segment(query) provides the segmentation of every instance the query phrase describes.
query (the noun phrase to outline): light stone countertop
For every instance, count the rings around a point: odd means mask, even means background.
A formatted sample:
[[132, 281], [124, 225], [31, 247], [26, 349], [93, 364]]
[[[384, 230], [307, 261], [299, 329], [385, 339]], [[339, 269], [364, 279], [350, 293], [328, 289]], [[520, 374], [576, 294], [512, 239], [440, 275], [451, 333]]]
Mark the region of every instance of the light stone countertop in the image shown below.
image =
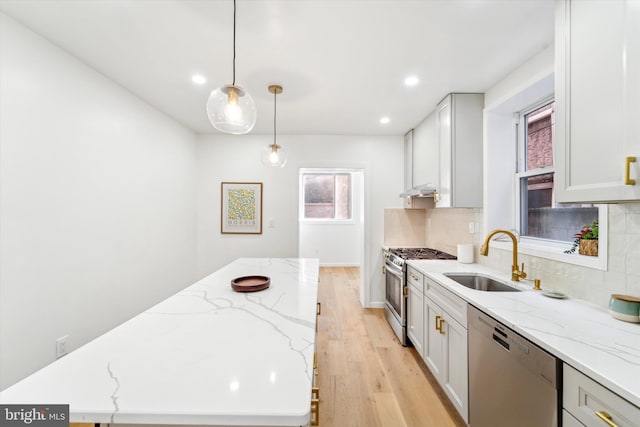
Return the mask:
[[[506, 265], [503, 273], [478, 264], [462, 264], [456, 261], [412, 260], [408, 264], [470, 303], [611, 390], [640, 408], [640, 324], [629, 323], [612, 318], [605, 309], [584, 301], [572, 299], [554, 299], [543, 296], [540, 291], [532, 291], [532, 281], [523, 281], [518, 284], [510, 281], [510, 266]], [[525, 292], [488, 292], [469, 289], [444, 276], [445, 272], [479, 272], [508, 282]], [[553, 290], [553, 284], [542, 282], [542, 289]]]
[[[23, 403], [70, 404], [70, 421], [99, 423], [300, 426], [309, 422], [316, 326], [316, 311], [319, 264], [317, 259], [260, 259], [242, 258], [233, 262], [12, 386], [0, 392], [0, 403]], [[249, 275], [266, 275], [272, 279], [269, 289], [254, 293], [236, 293], [230, 287], [231, 279]]]

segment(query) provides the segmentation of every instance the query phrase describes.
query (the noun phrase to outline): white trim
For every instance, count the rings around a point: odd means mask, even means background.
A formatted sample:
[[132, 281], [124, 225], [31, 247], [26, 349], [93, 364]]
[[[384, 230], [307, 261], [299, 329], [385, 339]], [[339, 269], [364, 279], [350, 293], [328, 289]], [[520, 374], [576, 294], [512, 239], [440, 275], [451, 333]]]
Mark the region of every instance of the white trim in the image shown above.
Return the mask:
[[384, 309], [385, 307], [385, 302], [371, 301], [367, 307], [365, 308], [373, 308]]
[[302, 219], [299, 219], [299, 223], [302, 223], [316, 225], [352, 225], [356, 222], [355, 219], [348, 220], [336, 219], [338, 220], [333, 220], [325, 218], [316, 218], [318, 219], [310, 218], [306, 218]]
[[360, 264], [351, 262], [343, 263], [328, 262], [326, 263], [319, 263], [320, 267], [360, 267]]
[[[327, 224], [337, 225], [342, 224], [348, 224], [352, 225], [356, 223], [354, 216], [353, 208], [354, 198], [354, 194], [353, 177], [354, 169], [332, 168], [299, 168], [299, 182], [298, 186], [299, 190], [298, 209], [298, 221], [302, 223]], [[304, 218], [304, 188], [303, 181], [304, 175], [330, 175], [334, 176], [334, 185], [335, 183], [335, 176], [340, 174], [345, 175], [350, 175], [350, 184], [349, 205], [351, 217], [347, 219], [317, 218]], [[334, 187], [334, 209], [336, 204], [335, 199], [336, 191]]]

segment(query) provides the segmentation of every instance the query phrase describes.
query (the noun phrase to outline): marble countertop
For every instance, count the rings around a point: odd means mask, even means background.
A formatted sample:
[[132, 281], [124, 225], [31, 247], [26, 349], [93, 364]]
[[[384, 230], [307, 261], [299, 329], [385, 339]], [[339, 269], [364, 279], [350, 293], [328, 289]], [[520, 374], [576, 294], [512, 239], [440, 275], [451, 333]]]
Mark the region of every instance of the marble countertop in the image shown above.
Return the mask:
[[[593, 379], [640, 408], [640, 325], [616, 320], [609, 315], [607, 310], [583, 301], [572, 299], [554, 299], [543, 296], [540, 291], [532, 291], [532, 282], [525, 281], [518, 283], [510, 281], [509, 265], [502, 273], [477, 264], [462, 264], [456, 261], [430, 261], [407, 261], [410, 265], [472, 304]], [[485, 292], [467, 288], [444, 276], [445, 272], [477, 272], [486, 274], [510, 283], [525, 292]], [[552, 284], [542, 282], [542, 288], [552, 290]]]
[[[23, 403], [70, 404], [70, 422], [103, 423], [300, 426], [309, 422], [315, 339], [317, 291], [319, 265], [316, 259], [257, 259], [243, 258], [237, 260], [1, 392], [0, 403]], [[255, 293], [235, 293], [229, 285], [233, 278], [247, 275], [265, 275], [271, 278], [271, 288]]]

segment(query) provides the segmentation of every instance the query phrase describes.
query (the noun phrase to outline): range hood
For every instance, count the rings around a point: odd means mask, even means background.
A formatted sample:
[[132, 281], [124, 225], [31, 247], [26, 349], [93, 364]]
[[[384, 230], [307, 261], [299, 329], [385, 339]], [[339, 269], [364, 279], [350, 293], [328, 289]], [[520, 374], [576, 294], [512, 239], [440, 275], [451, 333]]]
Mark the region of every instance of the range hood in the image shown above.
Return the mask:
[[425, 184], [423, 185], [415, 186], [410, 189], [399, 195], [399, 197], [403, 198], [420, 197], [432, 197], [436, 190], [435, 185], [431, 184]]

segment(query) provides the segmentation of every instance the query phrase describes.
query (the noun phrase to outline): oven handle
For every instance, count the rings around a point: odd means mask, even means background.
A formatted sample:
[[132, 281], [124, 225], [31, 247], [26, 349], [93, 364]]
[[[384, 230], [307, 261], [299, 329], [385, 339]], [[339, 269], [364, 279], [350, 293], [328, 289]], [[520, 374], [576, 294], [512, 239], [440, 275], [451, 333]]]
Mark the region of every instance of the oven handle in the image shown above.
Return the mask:
[[402, 280], [404, 279], [403, 275], [401, 271], [399, 272], [395, 269], [392, 268], [386, 264], [385, 265], [385, 271], [401, 279]]

